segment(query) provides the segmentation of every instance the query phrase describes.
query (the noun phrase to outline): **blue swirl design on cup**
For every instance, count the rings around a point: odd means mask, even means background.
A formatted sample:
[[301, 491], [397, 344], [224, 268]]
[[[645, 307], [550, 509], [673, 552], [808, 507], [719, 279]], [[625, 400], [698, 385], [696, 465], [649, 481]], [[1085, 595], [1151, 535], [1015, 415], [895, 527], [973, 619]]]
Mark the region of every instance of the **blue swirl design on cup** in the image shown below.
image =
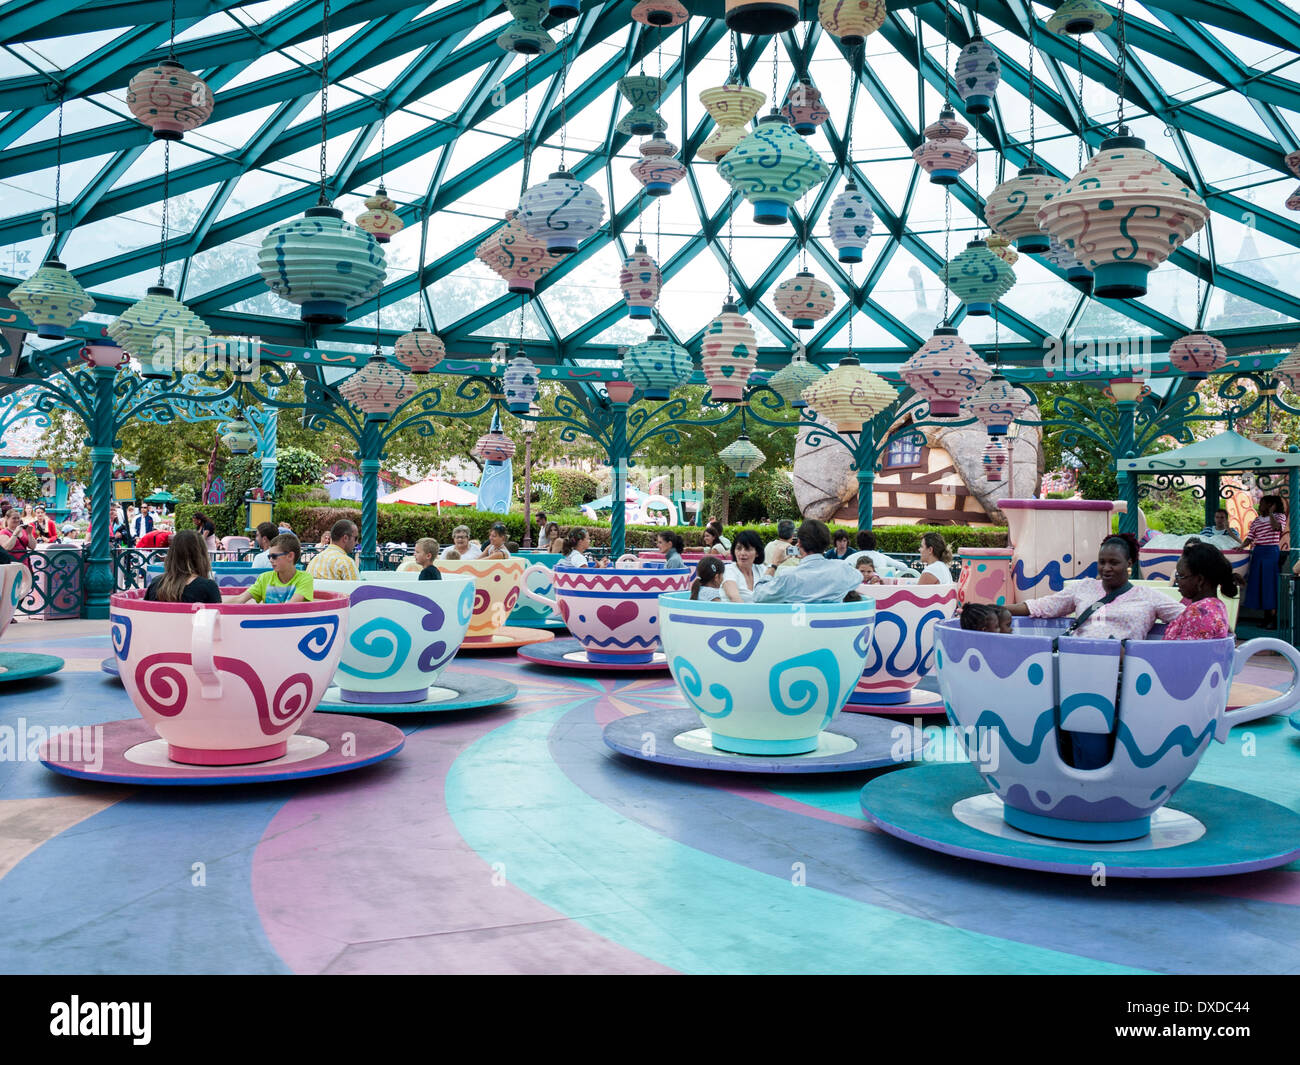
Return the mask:
[[121, 614], [111, 613], [110, 618], [110, 635], [115, 656], [119, 661], [124, 661], [129, 657], [133, 623], [130, 616]]
[[[820, 700], [824, 692], [826, 707], [819, 730], [827, 724], [844, 703], [840, 697], [841, 675], [836, 655], [828, 648], [821, 648], [777, 663], [770, 667], [768, 685], [772, 706], [780, 713], [787, 716], [798, 716], [810, 712]], [[822, 683], [803, 677], [795, 677], [785, 680], [788, 674], [812, 670], [821, 678]]]
[[463, 589], [457, 604], [457, 611], [458, 623], [462, 625], [468, 625], [473, 615], [476, 593], [475, 583], [470, 582]]
[[672, 620], [679, 623], [704, 626], [718, 630], [707, 640], [707, 646], [717, 654], [731, 662], [742, 663], [748, 661], [757, 648], [764, 630], [764, 624], [761, 620], [738, 618], [713, 618], [674, 614]]
[[412, 645], [411, 637], [399, 623], [389, 618], [373, 618], [352, 632], [349, 638], [350, 647], [359, 654], [370, 659], [387, 660], [387, 664], [377, 669], [361, 669], [340, 660], [338, 668], [340, 672], [364, 679], [381, 680], [396, 674], [407, 661]]
[[249, 629], [262, 628], [309, 628], [298, 642], [298, 650], [312, 661], [322, 661], [329, 655], [339, 630], [339, 615], [327, 615], [325, 616], [297, 618], [289, 617], [241, 620], [240, 627]]
[[732, 713], [734, 706], [731, 694], [724, 684], [714, 683], [709, 685], [709, 695], [722, 704], [722, 710], [708, 710], [699, 702], [703, 692], [703, 683], [698, 669], [683, 656], [678, 655], [671, 664], [671, 670], [679, 685], [695, 709], [704, 716], [715, 720], [724, 718]]

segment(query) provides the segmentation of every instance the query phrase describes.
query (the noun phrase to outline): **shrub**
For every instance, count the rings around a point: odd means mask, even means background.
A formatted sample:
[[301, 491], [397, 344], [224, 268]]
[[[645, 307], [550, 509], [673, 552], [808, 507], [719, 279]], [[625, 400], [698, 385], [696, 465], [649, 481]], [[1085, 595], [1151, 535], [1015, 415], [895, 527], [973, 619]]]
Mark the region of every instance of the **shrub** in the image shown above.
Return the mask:
[[324, 475], [325, 464], [323, 459], [312, 451], [299, 447], [285, 447], [277, 450], [276, 485], [277, 499], [289, 486], [308, 485], [319, 485]]
[[538, 486], [545, 486], [546, 502], [557, 508], [576, 507], [597, 497], [600, 493], [596, 480], [582, 471], [563, 467], [557, 467], [533, 473], [533, 483]]
[[1185, 496], [1163, 501], [1148, 502], [1143, 504], [1143, 510], [1147, 518], [1148, 525], [1151, 529], [1171, 533], [1192, 533], [1198, 531], [1205, 526], [1204, 501]]

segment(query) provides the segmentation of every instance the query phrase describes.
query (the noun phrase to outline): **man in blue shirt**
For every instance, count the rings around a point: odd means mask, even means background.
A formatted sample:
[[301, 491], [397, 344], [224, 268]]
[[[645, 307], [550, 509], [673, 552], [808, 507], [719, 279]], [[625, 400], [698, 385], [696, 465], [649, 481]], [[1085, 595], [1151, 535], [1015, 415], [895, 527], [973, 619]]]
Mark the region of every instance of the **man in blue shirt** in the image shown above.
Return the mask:
[[797, 540], [802, 559], [797, 566], [781, 567], [778, 577], [778, 566], [768, 565], [754, 584], [754, 602], [813, 603], [842, 602], [849, 593], [856, 593], [863, 581], [859, 572], [847, 562], [826, 557], [825, 553], [831, 542], [830, 530], [823, 521], [808, 518], [799, 526]]

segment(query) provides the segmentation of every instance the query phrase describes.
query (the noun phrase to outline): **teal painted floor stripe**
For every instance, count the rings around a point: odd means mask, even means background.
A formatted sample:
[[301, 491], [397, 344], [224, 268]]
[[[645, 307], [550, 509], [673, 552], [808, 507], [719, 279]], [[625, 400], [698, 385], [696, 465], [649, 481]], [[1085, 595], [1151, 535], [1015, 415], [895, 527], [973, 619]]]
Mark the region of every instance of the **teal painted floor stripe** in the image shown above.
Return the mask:
[[[594, 931], [661, 964], [689, 973], [922, 973], [1119, 973], [1144, 971], [992, 937], [866, 905], [727, 862], [657, 834], [591, 798], [569, 780], [551, 758], [547, 741], [553, 725], [578, 702], [566, 702], [501, 726], [476, 742], [455, 763], [446, 783], [446, 805], [465, 841], [488, 863], [500, 863], [506, 880]], [[577, 748], [574, 757], [604, 757], [600, 752]]]

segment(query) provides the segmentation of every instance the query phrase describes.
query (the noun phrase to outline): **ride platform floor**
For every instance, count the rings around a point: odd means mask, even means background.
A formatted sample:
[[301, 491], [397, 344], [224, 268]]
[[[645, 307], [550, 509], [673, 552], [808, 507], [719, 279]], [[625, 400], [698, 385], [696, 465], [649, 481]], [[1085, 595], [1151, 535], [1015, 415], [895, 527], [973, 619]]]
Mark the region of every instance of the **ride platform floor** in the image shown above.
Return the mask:
[[[0, 911], [6, 915], [0, 973], [527, 973], [810, 972], [933, 973], [1300, 972], [1300, 862], [1269, 872], [1193, 881], [1108, 881], [1008, 869], [933, 853], [878, 832], [861, 814], [857, 795], [872, 772], [812, 778], [711, 774], [634, 762], [606, 748], [600, 730], [619, 716], [684, 705], [671, 676], [589, 675], [535, 668], [509, 657], [458, 657], [456, 668], [516, 682], [519, 696], [500, 708], [394, 719], [407, 735], [406, 747], [391, 760], [352, 773], [285, 784], [204, 789], [101, 786], [54, 774], [14, 746], [0, 763]], [[102, 723], [135, 715], [121, 685], [98, 669], [108, 649], [107, 623], [22, 623], [7, 632], [4, 650], [56, 653], [68, 661], [62, 673], [0, 690], [0, 730]], [[1300, 812], [1300, 733], [1276, 717], [1235, 729], [1226, 745], [1212, 745], [1194, 778], [1251, 792]], [[1258, 659], [1239, 680], [1276, 689], [1290, 677]], [[934, 756], [953, 750], [936, 724]]]

